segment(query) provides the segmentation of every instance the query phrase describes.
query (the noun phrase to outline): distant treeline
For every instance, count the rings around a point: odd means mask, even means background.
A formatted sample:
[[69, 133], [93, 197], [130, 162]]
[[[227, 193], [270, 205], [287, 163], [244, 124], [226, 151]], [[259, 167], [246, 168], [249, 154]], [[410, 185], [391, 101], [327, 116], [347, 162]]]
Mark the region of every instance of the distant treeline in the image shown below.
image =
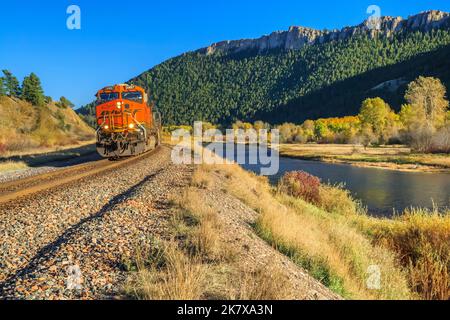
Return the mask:
[[[44, 106], [44, 105], [52, 102], [52, 98], [48, 96], [45, 96], [40, 79], [34, 72], [24, 78], [21, 86], [16, 76], [15, 76], [8, 70], [2, 70], [3, 75], [0, 79], [0, 96], [7, 96], [24, 100], [35, 106]], [[73, 109], [74, 104], [64, 97], [61, 97], [59, 101], [55, 103], [60, 107], [65, 108], [69, 107]]]
[[[408, 85], [405, 96], [405, 102], [397, 114], [381, 97], [369, 98], [363, 101], [358, 115], [332, 118], [323, 118], [316, 120], [307, 120], [301, 124], [287, 123], [279, 125], [272, 125], [263, 121], [249, 122], [237, 121], [232, 124], [232, 128], [236, 130], [263, 129], [279, 129], [281, 143], [326, 143], [349, 144], [361, 144], [365, 146], [389, 144], [404, 144], [409, 145], [418, 152], [450, 152], [450, 118], [449, 103], [446, 97], [446, 89], [440, 80], [432, 77], [419, 77]], [[170, 132], [179, 129], [192, 130], [191, 126], [169, 126], [165, 129]], [[225, 129], [227, 127], [205, 123], [202, 129], [207, 130], [213, 128]]]

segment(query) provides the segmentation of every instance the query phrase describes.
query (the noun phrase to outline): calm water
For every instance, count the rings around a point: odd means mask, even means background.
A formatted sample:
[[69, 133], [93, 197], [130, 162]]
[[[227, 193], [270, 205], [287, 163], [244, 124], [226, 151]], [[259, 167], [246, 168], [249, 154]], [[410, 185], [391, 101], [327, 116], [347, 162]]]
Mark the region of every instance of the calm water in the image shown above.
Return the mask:
[[[272, 183], [276, 183], [281, 176], [287, 171], [302, 170], [319, 177], [323, 182], [338, 183], [344, 183], [354, 196], [362, 201], [371, 214], [390, 216], [394, 211], [401, 212], [406, 208], [415, 207], [433, 208], [433, 204], [441, 208], [450, 207], [450, 174], [442, 173], [421, 173], [403, 172], [370, 168], [363, 168], [342, 164], [333, 164], [287, 158], [280, 158], [280, 169], [277, 175], [269, 177]], [[261, 165], [243, 165], [244, 168], [259, 174]]]

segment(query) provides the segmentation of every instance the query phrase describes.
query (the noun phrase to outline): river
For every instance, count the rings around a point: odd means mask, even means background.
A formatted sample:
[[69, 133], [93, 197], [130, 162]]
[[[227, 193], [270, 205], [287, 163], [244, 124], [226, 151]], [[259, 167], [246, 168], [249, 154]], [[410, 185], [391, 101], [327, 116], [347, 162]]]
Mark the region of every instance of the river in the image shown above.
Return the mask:
[[[347, 189], [351, 191], [354, 197], [362, 201], [363, 205], [368, 208], [369, 213], [373, 215], [391, 217], [394, 212], [401, 213], [407, 208], [415, 207], [426, 208], [431, 208], [435, 207], [444, 208], [450, 207], [450, 174], [444, 173], [403, 172], [399, 171], [360, 167], [344, 164], [335, 164], [280, 157], [279, 170], [277, 174], [269, 177], [271, 183], [276, 184], [279, 179], [286, 171], [302, 170], [318, 177], [325, 183], [338, 184], [344, 184]], [[259, 174], [262, 164], [252, 165], [248, 164], [240, 164], [244, 168]], [[237, 155], [226, 157], [235, 160]], [[246, 155], [248, 159], [248, 150], [245, 150]]]

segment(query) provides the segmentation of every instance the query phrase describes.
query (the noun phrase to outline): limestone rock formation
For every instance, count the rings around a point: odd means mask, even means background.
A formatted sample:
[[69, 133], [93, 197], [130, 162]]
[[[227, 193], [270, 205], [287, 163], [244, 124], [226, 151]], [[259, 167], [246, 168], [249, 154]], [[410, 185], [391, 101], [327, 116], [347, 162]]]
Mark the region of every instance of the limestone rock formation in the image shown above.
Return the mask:
[[423, 31], [429, 31], [433, 29], [450, 27], [450, 14], [446, 12], [432, 10], [417, 14], [406, 19], [399, 17], [382, 17], [378, 19], [369, 19], [357, 26], [351, 27], [346, 27], [340, 30], [327, 31], [295, 26], [290, 27], [288, 31], [278, 31], [257, 39], [248, 39], [218, 42], [199, 51], [208, 54], [212, 54], [216, 52], [232, 53], [236, 53], [249, 50], [254, 50], [260, 53], [273, 49], [292, 50], [298, 50], [309, 44], [323, 43], [336, 40], [344, 40], [359, 34], [367, 33], [370, 37], [385, 36], [389, 37], [399, 32], [414, 31], [418, 30]]

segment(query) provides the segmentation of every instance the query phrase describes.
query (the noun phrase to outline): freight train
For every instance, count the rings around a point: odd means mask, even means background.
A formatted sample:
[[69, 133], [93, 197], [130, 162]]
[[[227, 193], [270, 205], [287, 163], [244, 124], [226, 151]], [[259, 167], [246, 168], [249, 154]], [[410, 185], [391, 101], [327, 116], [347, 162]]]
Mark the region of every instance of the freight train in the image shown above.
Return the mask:
[[148, 105], [148, 97], [144, 89], [137, 86], [125, 84], [117, 85], [106, 87], [97, 92], [96, 117], [98, 128], [96, 132], [97, 140], [96, 144], [98, 153], [103, 157], [113, 159], [141, 154], [153, 149], [160, 145], [161, 141], [161, 118], [160, 113], [155, 110], [154, 104]]

